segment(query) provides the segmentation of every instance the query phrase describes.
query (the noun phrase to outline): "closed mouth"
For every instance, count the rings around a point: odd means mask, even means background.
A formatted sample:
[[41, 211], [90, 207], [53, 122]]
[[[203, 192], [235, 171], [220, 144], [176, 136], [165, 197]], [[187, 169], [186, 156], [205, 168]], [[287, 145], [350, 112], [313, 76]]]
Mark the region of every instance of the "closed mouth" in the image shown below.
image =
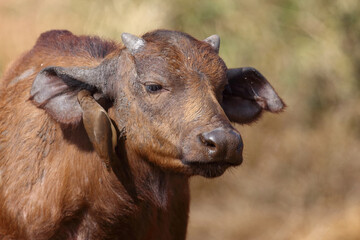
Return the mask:
[[220, 176], [225, 172], [227, 168], [239, 165], [240, 164], [235, 164], [222, 161], [218, 161], [216, 162], [184, 162], [185, 165], [189, 166], [195, 175], [200, 175], [208, 178], [212, 178]]

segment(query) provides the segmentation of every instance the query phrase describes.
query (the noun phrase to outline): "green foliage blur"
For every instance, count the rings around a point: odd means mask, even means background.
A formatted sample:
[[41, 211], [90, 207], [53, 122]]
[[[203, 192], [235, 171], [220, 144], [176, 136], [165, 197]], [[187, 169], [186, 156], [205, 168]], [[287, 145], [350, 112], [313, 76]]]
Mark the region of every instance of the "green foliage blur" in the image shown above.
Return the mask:
[[188, 239], [248, 239], [286, 240], [291, 239], [329, 239], [360, 239], [360, 19], [360, 2], [356, 0], [302, 0], [254, 0], [250, 1], [226, 0], [175, 0], [171, 1], [151, 0], [76, 0], [0, 0], [0, 76], [8, 64], [33, 45], [41, 32], [51, 29], [67, 29], [77, 34], [89, 34], [119, 40], [121, 32], [130, 32], [139, 35], [158, 28], [172, 29], [187, 32], [200, 40], [217, 33], [221, 38], [220, 54], [229, 67], [251, 66], [257, 68], [269, 80], [288, 106], [285, 112], [277, 115], [265, 114], [260, 121], [250, 126], [236, 126], [241, 132], [245, 142], [244, 163], [240, 168], [230, 170], [220, 178], [210, 180], [196, 177], [192, 181], [192, 200], [188, 235]]

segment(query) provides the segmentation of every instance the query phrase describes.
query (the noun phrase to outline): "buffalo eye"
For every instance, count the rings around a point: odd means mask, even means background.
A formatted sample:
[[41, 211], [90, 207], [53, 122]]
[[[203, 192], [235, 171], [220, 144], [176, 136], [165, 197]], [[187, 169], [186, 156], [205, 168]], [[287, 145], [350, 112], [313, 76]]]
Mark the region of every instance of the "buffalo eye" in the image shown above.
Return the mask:
[[155, 93], [161, 90], [162, 90], [163, 87], [161, 85], [157, 84], [149, 84], [145, 85], [146, 90], [151, 93]]

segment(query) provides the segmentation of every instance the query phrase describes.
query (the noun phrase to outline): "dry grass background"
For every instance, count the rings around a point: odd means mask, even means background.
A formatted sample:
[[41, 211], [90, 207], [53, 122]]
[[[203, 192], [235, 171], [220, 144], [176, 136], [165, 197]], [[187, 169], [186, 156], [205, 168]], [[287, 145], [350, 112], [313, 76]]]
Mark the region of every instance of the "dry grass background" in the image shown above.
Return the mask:
[[250, 126], [237, 126], [241, 132], [245, 142], [245, 161], [241, 167], [229, 171], [222, 177], [209, 180], [198, 177], [193, 178], [191, 183], [192, 197], [188, 239], [193, 240], [207, 239], [212, 240], [218, 239], [315, 240], [321, 239], [334, 240], [360, 240], [360, 2], [356, 0], [302, 0], [254, 0], [250, 1], [224, 0], [176, 0], [172, 1], [150, 0], [104, 0], [100, 1], [80, 0], [0, 0], [0, 76], [4, 71], [6, 65], [32, 46], [40, 33], [50, 29], [68, 29], [77, 34], [92, 34], [119, 40], [123, 31], [139, 34], [158, 28], [166, 28], [184, 31], [200, 39], [216, 33], [222, 37], [220, 54], [229, 67], [252, 66], [260, 70], [271, 82], [288, 105], [287, 111], [280, 115], [267, 114], [257, 123]]

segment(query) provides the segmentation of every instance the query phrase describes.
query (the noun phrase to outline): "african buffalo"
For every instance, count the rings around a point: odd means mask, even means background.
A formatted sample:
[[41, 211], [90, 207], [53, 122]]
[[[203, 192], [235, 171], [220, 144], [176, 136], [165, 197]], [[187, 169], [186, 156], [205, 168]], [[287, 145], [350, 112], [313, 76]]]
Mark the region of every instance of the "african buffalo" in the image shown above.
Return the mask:
[[123, 45], [95, 37], [74, 35], [68, 31], [54, 30], [41, 34], [34, 47], [14, 63], [2, 77], [0, 92], [0, 239], [165, 239], [185, 239], [189, 207], [189, 177], [195, 175], [210, 177], [220, 176], [227, 168], [241, 164], [243, 145], [240, 134], [229, 122], [249, 123], [257, 119], [263, 111], [280, 112], [285, 105], [264, 77], [254, 68], [228, 69], [218, 54], [220, 39], [216, 34], [200, 42], [186, 33], [164, 30], [156, 30], [139, 37], [126, 33], [122, 34]]

